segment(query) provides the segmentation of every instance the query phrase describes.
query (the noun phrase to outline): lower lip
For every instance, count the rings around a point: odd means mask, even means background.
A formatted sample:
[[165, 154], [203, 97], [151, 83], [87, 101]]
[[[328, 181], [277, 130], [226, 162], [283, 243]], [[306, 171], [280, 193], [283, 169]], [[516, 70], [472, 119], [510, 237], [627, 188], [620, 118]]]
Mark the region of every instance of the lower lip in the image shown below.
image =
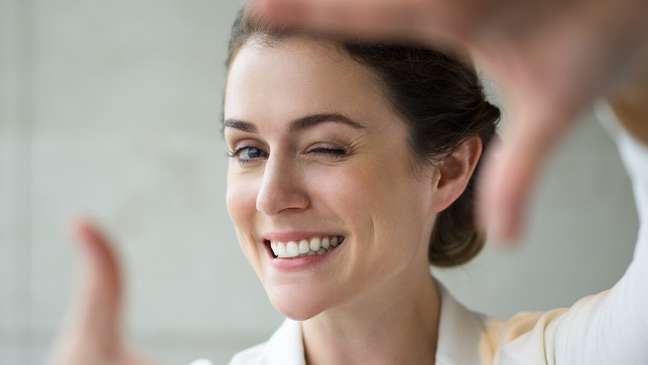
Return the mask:
[[334, 249], [328, 251], [323, 254], [319, 255], [319, 254], [308, 256], [303, 256], [292, 258], [275, 258], [270, 251], [271, 258], [271, 262], [272, 266], [279, 270], [284, 271], [297, 271], [302, 270], [313, 267], [322, 263], [326, 261], [332, 255], [339, 250], [340, 246], [338, 246]]

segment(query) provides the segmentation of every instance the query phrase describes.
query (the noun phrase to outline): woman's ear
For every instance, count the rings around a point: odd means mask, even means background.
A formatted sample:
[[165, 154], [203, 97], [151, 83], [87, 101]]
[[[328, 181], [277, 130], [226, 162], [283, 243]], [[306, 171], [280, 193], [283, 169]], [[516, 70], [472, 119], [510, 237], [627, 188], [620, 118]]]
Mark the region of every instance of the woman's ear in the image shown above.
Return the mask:
[[437, 164], [439, 176], [434, 179], [434, 211], [439, 212], [445, 209], [453, 203], [464, 191], [475, 169], [483, 150], [483, 145], [480, 137], [474, 136], [465, 140], [461, 143], [447, 156]]

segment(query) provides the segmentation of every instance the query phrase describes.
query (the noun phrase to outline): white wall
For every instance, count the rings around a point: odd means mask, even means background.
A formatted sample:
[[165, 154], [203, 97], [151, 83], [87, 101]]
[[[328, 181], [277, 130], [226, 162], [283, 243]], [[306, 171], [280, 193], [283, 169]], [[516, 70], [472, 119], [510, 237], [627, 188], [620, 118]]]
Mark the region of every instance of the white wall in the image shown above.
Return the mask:
[[[226, 150], [219, 131], [226, 41], [239, 1], [120, 0], [112, 1], [68, 0], [0, 0], [0, 364], [40, 364], [69, 302], [78, 262], [65, 225], [76, 213], [91, 213], [113, 234], [127, 267], [129, 281], [128, 316], [134, 341], [147, 352], [168, 364], [182, 364], [201, 356], [223, 364], [235, 351], [266, 338], [282, 319], [271, 306], [240, 252], [224, 206]], [[456, 270], [434, 270], [459, 298], [474, 309], [503, 317], [521, 309], [542, 309], [567, 305], [583, 295], [608, 288], [621, 276], [631, 257], [637, 224], [628, 182], [611, 141], [595, 122], [583, 123], [551, 161], [534, 202], [530, 233], [520, 250], [508, 251], [487, 249], [476, 261]]]

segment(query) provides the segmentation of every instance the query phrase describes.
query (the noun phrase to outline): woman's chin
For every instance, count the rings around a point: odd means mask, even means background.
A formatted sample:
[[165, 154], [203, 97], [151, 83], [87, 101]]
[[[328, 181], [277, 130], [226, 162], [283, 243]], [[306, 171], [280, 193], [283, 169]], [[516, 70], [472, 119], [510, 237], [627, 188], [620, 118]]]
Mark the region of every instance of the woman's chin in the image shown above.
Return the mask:
[[309, 319], [316, 316], [327, 309], [333, 304], [320, 293], [314, 291], [306, 290], [299, 291], [294, 289], [281, 288], [266, 291], [270, 301], [274, 307], [285, 316], [293, 320], [302, 321]]

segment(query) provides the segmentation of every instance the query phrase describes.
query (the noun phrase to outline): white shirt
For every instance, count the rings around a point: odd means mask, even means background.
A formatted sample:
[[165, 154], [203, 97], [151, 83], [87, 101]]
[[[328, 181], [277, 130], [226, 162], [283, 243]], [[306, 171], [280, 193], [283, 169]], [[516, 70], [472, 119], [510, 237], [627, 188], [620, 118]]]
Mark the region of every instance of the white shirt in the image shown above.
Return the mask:
[[[622, 365], [648, 365], [648, 146], [642, 144], [621, 127], [609, 106], [605, 102], [596, 106], [596, 114], [599, 120], [615, 140], [625, 167], [630, 175], [640, 223], [640, 228], [633, 259], [623, 277], [609, 290], [583, 298], [569, 308], [561, 308], [545, 312], [521, 313], [504, 322], [470, 310], [455, 300], [448, 290], [440, 283], [441, 305], [436, 360], [436, 365]], [[287, 319], [269, 340], [236, 354], [229, 365], [305, 365], [301, 327], [299, 322]], [[208, 361], [200, 360], [191, 365], [211, 365]]]

